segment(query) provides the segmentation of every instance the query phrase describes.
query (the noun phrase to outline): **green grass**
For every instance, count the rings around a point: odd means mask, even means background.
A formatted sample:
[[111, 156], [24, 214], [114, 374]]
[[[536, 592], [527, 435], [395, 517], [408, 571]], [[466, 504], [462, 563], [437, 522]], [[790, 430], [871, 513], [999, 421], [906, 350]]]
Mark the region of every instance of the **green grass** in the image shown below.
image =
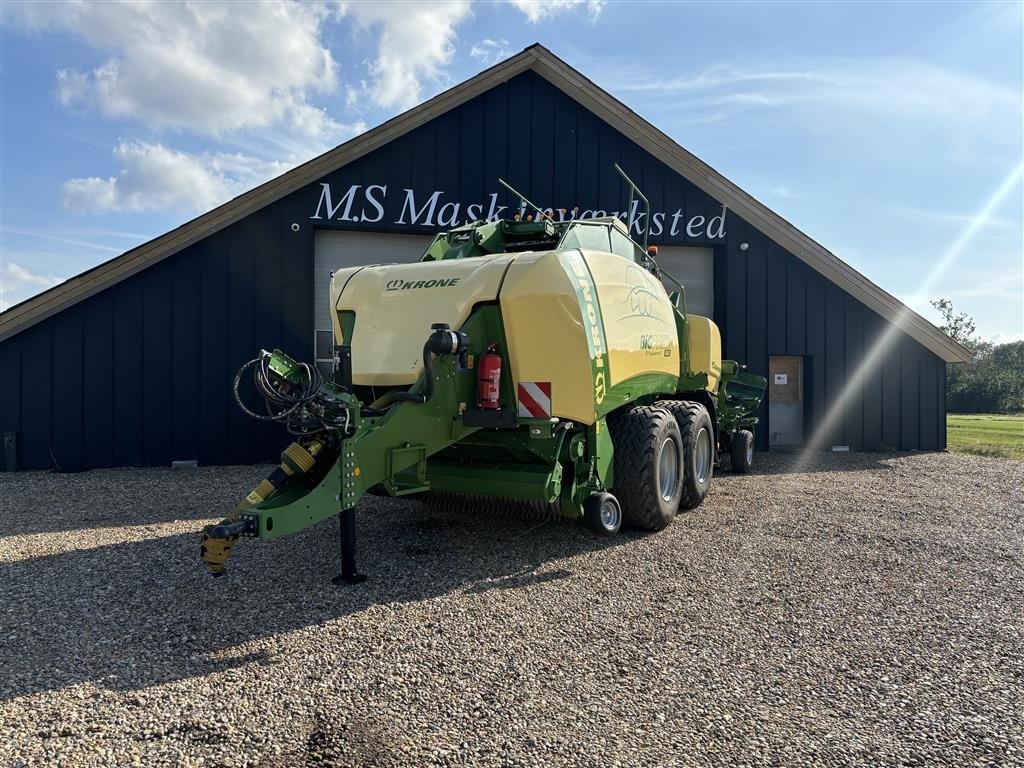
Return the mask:
[[1024, 414], [1005, 415], [989, 414], [947, 414], [947, 441], [949, 450], [980, 455], [1024, 460]]

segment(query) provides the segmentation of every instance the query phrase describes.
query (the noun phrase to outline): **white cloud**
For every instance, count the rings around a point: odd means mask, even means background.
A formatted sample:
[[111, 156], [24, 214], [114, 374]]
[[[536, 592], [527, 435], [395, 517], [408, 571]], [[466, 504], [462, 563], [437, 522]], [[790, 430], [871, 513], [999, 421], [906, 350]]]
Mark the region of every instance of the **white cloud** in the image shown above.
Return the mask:
[[372, 80], [367, 89], [370, 97], [378, 106], [408, 108], [422, 101], [421, 92], [425, 83], [444, 83], [444, 66], [450, 62], [455, 51], [456, 27], [471, 14], [469, 0], [449, 0], [435, 3], [343, 3], [340, 10], [366, 29], [374, 29], [379, 34], [376, 57], [369, 65]]
[[[944, 224], [951, 226], [962, 227], [972, 224], [977, 218], [976, 214], [929, 210], [911, 206], [896, 206], [892, 209], [903, 217], [921, 220], [926, 222]], [[1011, 229], [1015, 226], [1013, 222], [999, 217], [991, 216], [984, 220], [983, 226], [988, 228]]]
[[209, 135], [282, 124], [321, 143], [335, 144], [339, 126], [324, 111], [308, 102], [310, 92], [334, 92], [337, 82], [335, 61], [320, 40], [321, 25], [328, 14], [322, 5], [276, 0], [240, 6], [228, 3], [123, 2], [8, 4], [8, 18], [28, 29], [63, 29], [110, 56], [93, 70], [63, 69], [57, 73], [57, 96], [64, 106], [98, 111], [108, 118], [138, 121], [157, 129], [173, 128]]
[[836, 59], [815, 62], [813, 66], [757, 67], [718, 64], [694, 75], [666, 77], [645, 70], [618, 66], [605, 81], [615, 92], [648, 94], [684, 114], [683, 122], [699, 123], [718, 122], [748, 111], [785, 109], [804, 116], [799, 119], [806, 125], [829, 131], [834, 124], [846, 131], [881, 131], [880, 135], [892, 136], [891, 132], [902, 130], [920, 142], [923, 132], [929, 139], [941, 132], [961, 143], [982, 141], [1019, 142], [1023, 95], [1017, 90], [988, 80], [915, 61], [887, 59], [851, 60]]
[[528, 22], [535, 24], [563, 13], [583, 8], [593, 22], [600, 16], [605, 0], [509, 0], [509, 3], [523, 13]]
[[113, 151], [122, 168], [117, 176], [103, 178], [95, 177], [71, 179], [63, 184], [63, 202], [66, 208], [75, 212], [135, 211], [154, 210], [201, 211], [215, 207], [242, 192], [287, 170], [287, 163], [261, 161], [242, 154], [217, 153], [189, 154], [172, 149], [158, 143], [123, 142]]
[[985, 340], [995, 345], [1005, 344], [1013, 342], [1024, 341], [1024, 328], [1023, 330], [1012, 332], [997, 332], [984, 336]]
[[474, 44], [471, 48], [470, 52], [470, 56], [483, 62], [485, 65], [490, 66], [504, 59], [509, 57], [512, 52], [506, 39], [497, 40], [489, 39], [483, 39]]
[[7, 261], [0, 270], [0, 312], [13, 305], [62, 281], [62, 278], [46, 274], [38, 274], [23, 266], [13, 262]]

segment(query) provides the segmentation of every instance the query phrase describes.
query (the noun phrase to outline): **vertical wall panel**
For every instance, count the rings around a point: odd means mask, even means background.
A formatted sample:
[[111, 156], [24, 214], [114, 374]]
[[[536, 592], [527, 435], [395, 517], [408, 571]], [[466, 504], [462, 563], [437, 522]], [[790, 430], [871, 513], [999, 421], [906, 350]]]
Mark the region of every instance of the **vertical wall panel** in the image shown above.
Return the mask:
[[[410, 189], [419, 194], [419, 199], [415, 200], [417, 207], [424, 204], [423, 193], [429, 194], [439, 188], [437, 172], [437, 122], [432, 122], [416, 129], [410, 136], [412, 160], [412, 169], [407, 183], [403, 184], [397, 180], [389, 198], [398, 193], [397, 215], [388, 220], [392, 222], [405, 221], [405, 226], [395, 226], [398, 231], [409, 229], [409, 216], [405, 212], [406, 189]], [[389, 190], [393, 187], [389, 183]]]
[[142, 414], [146, 391], [143, 378], [143, 317], [144, 313], [143, 274], [113, 287], [114, 321], [114, 360], [113, 383], [114, 391], [113, 460], [114, 466], [133, 466], [143, 464], [142, 443], [143, 427]]
[[827, 369], [826, 364], [826, 304], [827, 284], [825, 279], [817, 273], [809, 272], [806, 282], [806, 353], [809, 357], [809, 377], [804, 394], [811, 400], [807, 422], [804, 433], [811, 436], [823, 421], [828, 407], [826, 388]]
[[[864, 450], [881, 450], [883, 443], [883, 396], [882, 367], [876, 354], [876, 361], [864, 375], [863, 397]], [[876, 314], [866, 308], [863, 312], [864, 322], [864, 349], [866, 354], [875, 349], [884, 329], [883, 320]]]
[[[390, 143], [384, 148], [385, 162], [384, 173], [375, 179], [365, 178], [367, 185], [384, 185], [386, 190], [383, 196], [384, 210], [382, 221], [373, 226], [385, 228], [392, 225], [399, 218], [404, 197], [403, 188], [408, 185], [412, 170], [412, 147], [411, 138], [408, 134]], [[285, 205], [279, 202], [278, 206], [284, 215]]]
[[745, 343], [742, 362], [748, 366], [750, 372], [760, 375], [767, 375], [769, 349], [765, 332], [768, 320], [769, 313], [777, 313], [778, 309], [769, 287], [769, 256], [761, 247], [749, 249], [744, 255], [746, 264], [746, 279], [745, 292], [746, 318], [745, 329], [742, 336]]
[[[477, 97], [465, 105], [459, 112], [460, 119], [459, 130], [459, 149], [460, 195], [459, 200], [464, 207], [483, 201], [485, 190], [491, 186], [497, 186], [496, 179], [484, 179], [483, 173], [484, 149], [484, 108], [485, 102], [483, 97]], [[467, 211], [460, 211], [460, 221], [468, 217]]]
[[[22, 338], [17, 336], [0, 343], [0, 442], [4, 433], [14, 432], [20, 448], [15, 457], [19, 467], [25, 465], [22, 456], [24, 436], [22, 432], [21, 417], [22, 404], [21, 399], [21, 375], [22, 371], [21, 352]], [[0, 469], [6, 466], [4, 457], [0, 455]]]
[[[442, 207], [446, 201], [458, 201], [463, 199], [460, 188], [459, 154], [460, 128], [459, 113], [449, 112], [437, 118], [437, 128], [435, 142], [436, 163], [435, 167], [436, 189], [443, 191], [430, 228], [436, 228], [441, 220]], [[419, 205], [424, 205], [430, 191], [424, 190], [420, 197]], [[451, 209], [447, 209], [445, 221], [449, 221]], [[421, 224], [426, 220], [421, 218]]]
[[886, 348], [885, 356], [880, 366], [882, 378], [882, 441], [884, 450], [898, 450], [902, 442], [901, 404], [902, 400], [902, 352], [898, 338], [893, 338]]
[[[726, 258], [726, 281], [724, 286], [727, 297], [726, 326], [728, 330], [723, 340], [723, 345], [726, 357], [744, 362], [748, 359], [746, 342], [747, 296], [747, 266], [748, 258], [764, 258], [758, 255], [749, 256], [730, 243]], [[721, 288], [716, 284], [716, 291]]]
[[[508, 146], [510, 126], [508, 107], [508, 86], [502, 85], [484, 94], [484, 155], [481, 162], [483, 173], [483, 186], [488, 195], [497, 195], [493, 200], [496, 212], [499, 206], [511, 206], [510, 194], [497, 183], [499, 178], [509, 181], [510, 171], [508, 161], [509, 153]], [[482, 201], [485, 205], [483, 216], [490, 215], [492, 198]], [[507, 213], [507, 208], [496, 215], [503, 216]]]
[[901, 428], [900, 448], [904, 450], [917, 450], [920, 446], [920, 355], [916, 344], [907, 338], [901, 337], [901, 398], [900, 402]]
[[[282, 254], [280, 281], [281, 344], [283, 349], [298, 359], [312, 359], [314, 353], [312, 329], [315, 303], [318, 299], [314, 294], [313, 256], [314, 228], [303, 223], [301, 203], [297, 196], [292, 196], [278, 203], [278, 239]], [[291, 223], [300, 223], [299, 232], [293, 231]]]
[[[249, 357], [255, 357], [260, 348], [282, 348], [284, 344], [281, 315], [283, 270], [281, 241], [284, 234], [279, 223], [269, 216], [253, 216], [255, 291], [253, 297], [255, 305], [255, 326], [256, 340]], [[281, 431], [278, 426], [265, 422], [255, 422], [255, 451], [251, 457], [253, 461], [270, 459], [280, 452]], [[376, 163], [370, 168], [366, 178], [374, 178], [384, 175], [384, 155], [378, 152]], [[327, 304], [330, 299], [326, 296], [313, 296], [314, 303]]]
[[600, 122], [598, 131], [599, 143], [597, 161], [598, 182], [596, 199], [594, 195], [594, 190], [590, 190], [585, 201], [581, 203], [585, 207], [599, 208], [605, 214], [609, 214], [619, 209], [622, 198], [622, 179], [614, 169], [614, 164], [621, 161], [621, 146], [623, 138], [605, 123]]
[[550, 204], [556, 208], [567, 208], [566, 215], [570, 215], [569, 210], [579, 201], [576, 187], [577, 173], [577, 109], [574, 103], [564, 98], [556, 98], [553, 106], [554, 110], [552, 194]]
[[[863, 326], [862, 305], [847, 294], [845, 300], [845, 357], [846, 379], [844, 387], [860, 379], [860, 365], [863, 358], [864, 347], [863, 342]], [[863, 450], [864, 445], [863, 434], [863, 409], [864, 389], [862, 383], [854, 389], [850, 390], [844, 404], [846, 442], [852, 450]]]
[[803, 263], [786, 253], [785, 257], [786, 267], [786, 346], [787, 354], [796, 355], [806, 355], [806, 279], [809, 268]]
[[145, 389], [142, 407], [142, 461], [148, 465], [168, 465], [172, 460], [172, 365], [174, 316], [173, 311], [173, 270], [176, 264], [164, 261], [143, 272], [144, 310], [142, 316], [142, 385]]
[[179, 255], [171, 275], [173, 327], [169, 351], [171, 358], [171, 461], [198, 459], [200, 451], [200, 411], [198, 382], [200, 378], [201, 329], [200, 302], [202, 294], [200, 260], [203, 247], [199, 243]]
[[769, 247], [766, 271], [766, 316], [767, 352], [769, 356], [787, 354], [786, 337], [786, 325], [788, 297], [787, 292], [787, 275], [786, 254], [772, 243]]
[[[508, 96], [508, 176], [507, 180], [514, 187], [530, 197], [525, 190], [532, 188], [531, 170], [533, 165], [529, 160], [531, 148], [532, 128], [532, 80], [528, 77], [517, 77], [507, 83]], [[512, 207], [518, 205], [518, 200], [511, 200]]]
[[[829, 281], [826, 290], [826, 359], [825, 363], [826, 413], [836, 404], [841, 395], [846, 380], [845, 361], [845, 301], [843, 292]], [[825, 441], [821, 447], [828, 449], [831, 445], [845, 444], [844, 419], [841, 417], [833, 420], [833, 425], [827, 434], [823, 435]]]
[[46, 323], [31, 327], [18, 336], [22, 344], [21, 369], [22, 432], [19, 437], [21, 457], [26, 468], [41, 469], [52, 467], [51, 446], [52, 411], [51, 406], [54, 379], [52, 369], [52, 324]]
[[[254, 270], [254, 222], [251, 216], [236, 224], [227, 243], [228, 291], [228, 339], [227, 356], [228, 370], [232, 375], [245, 362], [255, 357], [262, 345], [255, 332], [257, 305], [254, 300], [257, 277]], [[228, 407], [227, 431], [229, 450], [239, 463], [255, 463], [259, 457], [257, 443], [259, 435], [255, 421], [235, 407]], [[259, 402], [251, 377], [245, 376], [241, 392], [253, 406]], [[310, 325], [308, 335], [313, 331]]]
[[920, 404], [920, 450], [935, 450], [939, 449], [938, 424], [937, 414], [939, 409], [939, 398], [936, 383], [939, 379], [941, 361], [928, 351], [923, 351], [921, 355], [919, 400]]
[[84, 326], [83, 331], [83, 439], [84, 465], [109, 467], [114, 464], [113, 438], [114, 412], [114, 303], [112, 297], [108, 296], [101, 300], [88, 302], [83, 305]]
[[545, 207], [553, 204], [554, 150], [554, 89], [548, 82], [538, 77], [534, 77], [533, 81], [530, 155], [529, 159], [530, 171], [530, 186], [526, 189], [514, 185], [536, 204]]
[[56, 316], [53, 321], [53, 375], [60, 384], [61, 392], [55, 392], [53, 399], [52, 448], [55, 465], [59, 470], [78, 471], [83, 467], [82, 440], [83, 415], [82, 330], [82, 304]]
[[200, 319], [202, 331], [199, 342], [199, 355], [202, 373], [198, 388], [200, 415], [200, 433], [199, 462], [204, 465], [219, 463], [230, 454], [228, 450], [227, 423], [229, 409], [236, 408], [230, 395], [231, 375], [228, 370], [228, 307], [229, 281], [227, 243], [227, 232], [221, 232], [203, 242], [201, 265], [200, 296]]

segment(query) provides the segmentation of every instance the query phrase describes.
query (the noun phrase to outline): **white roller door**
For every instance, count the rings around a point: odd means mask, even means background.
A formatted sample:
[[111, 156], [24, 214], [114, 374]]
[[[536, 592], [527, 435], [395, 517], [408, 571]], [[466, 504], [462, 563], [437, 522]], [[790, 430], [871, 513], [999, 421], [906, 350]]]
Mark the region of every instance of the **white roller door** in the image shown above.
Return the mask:
[[364, 265], [418, 261], [433, 240], [432, 236], [373, 233], [352, 231], [319, 230], [315, 232], [314, 253], [314, 337], [316, 345], [316, 357], [318, 362], [329, 362], [333, 351], [333, 338], [329, 302], [329, 286], [332, 271], [345, 267]]
[[[687, 308], [687, 312], [712, 318], [714, 305], [714, 283], [713, 250], [709, 248], [670, 246], [659, 246], [657, 258], [658, 264], [684, 284]], [[670, 293], [678, 288], [668, 279], [662, 281]]]

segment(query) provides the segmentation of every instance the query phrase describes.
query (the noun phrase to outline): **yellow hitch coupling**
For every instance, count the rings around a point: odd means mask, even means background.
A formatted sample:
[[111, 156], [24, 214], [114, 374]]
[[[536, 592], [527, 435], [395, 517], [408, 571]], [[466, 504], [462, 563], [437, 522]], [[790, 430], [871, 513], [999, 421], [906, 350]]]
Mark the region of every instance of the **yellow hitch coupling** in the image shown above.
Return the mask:
[[214, 577], [222, 576], [226, 570], [226, 563], [239, 536], [252, 532], [252, 521], [240, 519], [243, 511], [263, 502], [295, 478], [303, 476], [314, 468], [318, 454], [325, 448], [319, 440], [314, 440], [304, 446], [294, 441], [283, 451], [280, 464], [252, 491], [236, 505], [227, 518], [214, 525], [208, 525], [203, 528], [201, 544], [201, 561], [207, 566]]

